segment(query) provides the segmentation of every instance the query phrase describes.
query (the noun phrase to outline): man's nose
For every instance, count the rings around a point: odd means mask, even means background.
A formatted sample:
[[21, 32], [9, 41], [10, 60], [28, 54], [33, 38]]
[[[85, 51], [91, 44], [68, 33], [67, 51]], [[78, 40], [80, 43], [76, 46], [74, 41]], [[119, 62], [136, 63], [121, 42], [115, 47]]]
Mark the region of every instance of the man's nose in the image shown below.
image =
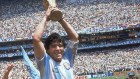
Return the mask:
[[56, 46], [56, 50], [59, 50], [61, 48], [58, 46]]

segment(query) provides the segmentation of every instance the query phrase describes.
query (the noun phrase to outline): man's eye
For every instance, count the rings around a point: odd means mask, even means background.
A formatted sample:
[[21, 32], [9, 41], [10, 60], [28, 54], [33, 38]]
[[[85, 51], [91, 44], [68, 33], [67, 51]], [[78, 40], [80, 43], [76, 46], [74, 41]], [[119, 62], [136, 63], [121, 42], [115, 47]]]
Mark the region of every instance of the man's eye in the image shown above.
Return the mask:
[[61, 45], [60, 43], [59, 47], [63, 47], [62, 43]]
[[55, 45], [51, 45], [51, 47], [55, 47]]

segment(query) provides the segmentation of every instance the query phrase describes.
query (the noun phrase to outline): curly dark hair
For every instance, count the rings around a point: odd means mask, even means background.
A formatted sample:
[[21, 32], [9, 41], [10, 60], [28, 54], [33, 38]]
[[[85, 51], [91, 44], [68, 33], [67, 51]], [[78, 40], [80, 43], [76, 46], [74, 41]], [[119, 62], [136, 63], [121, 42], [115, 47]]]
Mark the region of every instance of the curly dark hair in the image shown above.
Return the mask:
[[57, 33], [51, 33], [53, 34], [49, 35], [45, 41], [45, 45], [44, 43], [45, 49], [49, 49], [49, 47], [51, 44], [52, 43], [58, 41], [58, 42], [62, 42], [64, 47], [66, 46], [66, 44], [63, 38]]

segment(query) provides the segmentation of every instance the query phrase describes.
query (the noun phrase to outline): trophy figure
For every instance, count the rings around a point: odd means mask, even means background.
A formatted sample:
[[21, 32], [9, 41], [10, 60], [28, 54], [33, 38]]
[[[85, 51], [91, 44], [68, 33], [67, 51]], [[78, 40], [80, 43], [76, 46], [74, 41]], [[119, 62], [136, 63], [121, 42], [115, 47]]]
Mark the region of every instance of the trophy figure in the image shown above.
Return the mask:
[[43, 4], [46, 10], [49, 8], [56, 8], [52, 10], [51, 9], [50, 18], [53, 22], [54, 21], [59, 21], [62, 17], [62, 12], [59, 10], [58, 9], [56, 0], [43, 0]]

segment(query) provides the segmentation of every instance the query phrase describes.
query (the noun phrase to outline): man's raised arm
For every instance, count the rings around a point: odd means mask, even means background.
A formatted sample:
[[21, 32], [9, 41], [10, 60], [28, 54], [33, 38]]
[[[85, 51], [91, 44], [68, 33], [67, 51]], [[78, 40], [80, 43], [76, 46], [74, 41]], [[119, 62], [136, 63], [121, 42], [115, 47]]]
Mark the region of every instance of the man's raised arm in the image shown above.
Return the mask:
[[35, 31], [33, 35], [33, 39], [34, 53], [35, 57], [37, 57], [39, 59], [43, 58], [45, 49], [44, 46], [44, 45], [41, 38], [42, 38], [43, 33], [46, 25], [46, 22], [49, 21], [48, 15], [50, 14], [50, 10], [48, 9], [46, 13], [47, 13], [46, 16], [44, 16], [42, 20], [35, 29]]
[[67, 22], [66, 23], [66, 19], [65, 21], [62, 17], [62, 19], [58, 21], [62, 26], [64, 28], [70, 39], [71, 40], [76, 41], [74, 42], [78, 42], [78, 35], [71, 25]]

